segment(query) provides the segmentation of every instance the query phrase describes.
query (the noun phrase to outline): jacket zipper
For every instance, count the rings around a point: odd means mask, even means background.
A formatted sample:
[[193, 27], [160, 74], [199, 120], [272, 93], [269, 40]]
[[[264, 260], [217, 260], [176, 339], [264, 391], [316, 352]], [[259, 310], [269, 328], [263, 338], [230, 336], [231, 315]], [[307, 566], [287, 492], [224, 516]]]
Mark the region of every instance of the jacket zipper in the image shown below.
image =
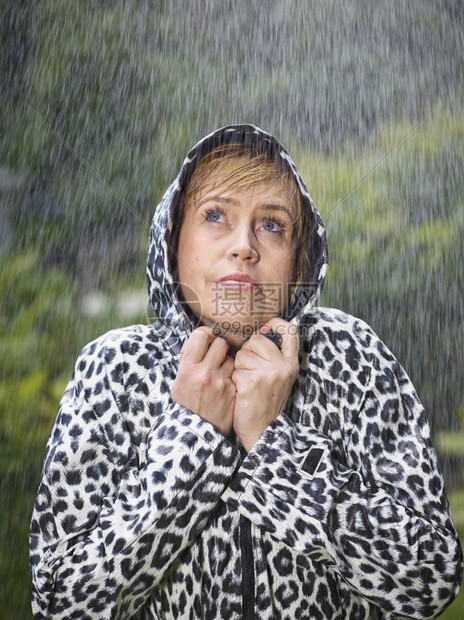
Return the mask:
[[240, 542], [242, 570], [242, 618], [246, 620], [254, 620], [255, 579], [251, 527], [251, 521], [241, 515], [240, 518]]

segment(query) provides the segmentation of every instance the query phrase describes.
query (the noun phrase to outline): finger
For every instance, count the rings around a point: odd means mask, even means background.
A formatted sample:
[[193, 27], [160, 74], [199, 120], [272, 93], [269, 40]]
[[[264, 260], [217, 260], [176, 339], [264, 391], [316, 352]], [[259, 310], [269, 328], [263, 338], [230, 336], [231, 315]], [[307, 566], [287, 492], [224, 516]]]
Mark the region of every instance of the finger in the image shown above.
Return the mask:
[[270, 340], [260, 333], [257, 333], [250, 337], [241, 348], [239, 352], [245, 352], [247, 351], [265, 360], [270, 361], [274, 360], [279, 351], [278, 347]]
[[208, 350], [205, 356], [203, 361], [207, 363], [214, 368], [219, 368], [224, 362], [226, 358], [228, 350], [228, 343], [224, 338], [220, 337], [215, 337], [210, 345]]
[[226, 358], [224, 362], [221, 367], [221, 369], [224, 373], [226, 377], [231, 377], [235, 369], [235, 364], [234, 359], [229, 356], [226, 356]]
[[211, 329], [205, 326], [203, 326], [194, 330], [183, 346], [181, 358], [183, 362], [187, 361], [191, 364], [198, 364], [203, 360], [207, 353], [211, 344], [215, 338], [212, 333]]
[[[235, 359], [235, 369], [240, 370], [252, 370], [256, 369], [259, 363], [259, 358], [263, 357], [258, 353], [249, 349], [245, 349], [242, 347], [237, 353]], [[259, 347], [255, 347], [256, 351], [259, 351]]]
[[298, 327], [291, 323], [285, 321], [279, 317], [274, 317], [261, 327], [264, 328], [270, 327], [269, 328], [282, 336], [281, 352], [287, 357], [294, 358], [298, 357], [299, 345]]
[[[245, 389], [246, 381], [249, 377], [249, 373], [243, 369], [239, 369], [235, 368], [231, 376], [231, 379], [237, 389], [237, 393], [241, 393]], [[242, 388], [239, 390], [239, 386]]]

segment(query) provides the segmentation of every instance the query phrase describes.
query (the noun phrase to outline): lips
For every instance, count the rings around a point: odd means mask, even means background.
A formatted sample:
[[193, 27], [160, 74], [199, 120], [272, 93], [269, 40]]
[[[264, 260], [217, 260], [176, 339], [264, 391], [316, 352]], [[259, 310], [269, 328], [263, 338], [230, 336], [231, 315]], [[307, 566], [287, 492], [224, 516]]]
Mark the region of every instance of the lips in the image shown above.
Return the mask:
[[217, 283], [223, 286], [230, 288], [238, 288], [251, 290], [254, 289], [258, 290], [259, 288], [258, 284], [249, 276], [247, 274], [239, 273], [234, 273], [223, 277], [217, 280]]

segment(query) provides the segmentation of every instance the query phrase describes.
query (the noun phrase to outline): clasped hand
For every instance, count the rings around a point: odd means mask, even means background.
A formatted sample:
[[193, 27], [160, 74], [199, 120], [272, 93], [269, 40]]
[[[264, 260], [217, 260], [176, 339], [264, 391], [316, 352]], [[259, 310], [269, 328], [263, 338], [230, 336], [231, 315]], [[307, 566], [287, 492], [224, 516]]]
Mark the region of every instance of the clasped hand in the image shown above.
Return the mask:
[[[211, 328], [203, 326], [194, 331], [184, 345], [180, 356], [178, 373], [172, 387], [172, 397], [174, 401], [190, 410], [213, 425], [225, 437], [233, 428], [245, 449], [249, 451], [263, 432], [284, 409], [299, 369], [298, 358], [298, 334], [289, 330], [290, 324], [279, 318], [273, 318], [248, 340], [243, 345], [236, 354], [234, 359], [228, 355], [228, 342], [223, 338], [215, 337]], [[278, 331], [282, 336], [281, 350], [262, 334], [271, 330]]]

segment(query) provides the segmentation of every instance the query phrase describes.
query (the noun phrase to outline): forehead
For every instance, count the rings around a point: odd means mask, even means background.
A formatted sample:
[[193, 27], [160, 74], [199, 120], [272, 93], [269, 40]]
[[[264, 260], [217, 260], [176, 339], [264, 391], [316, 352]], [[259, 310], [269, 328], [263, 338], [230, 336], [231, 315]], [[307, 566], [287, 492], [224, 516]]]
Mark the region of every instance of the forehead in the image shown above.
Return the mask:
[[227, 200], [230, 199], [232, 203], [235, 196], [241, 199], [248, 198], [258, 199], [261, 197], [264, 199], [273, 198], [283, 203], [289, 207], [292, 203], [292, 193], [287, 184], [278, 179], [275, 181], [256, 182], [247, 186], [239, 187], [235, 187], [226, 181], [219, 182], [214, 178], [200, 187], [194, 197], [193, 202], [197, 204], [206, 200], [210, 197], [222, 197]]
[[186, 206], [197, 203], [210, 194], [233, 196], [235, 194], [272, 194], [289, 205], [295, 206], [297, 191], [296, 183], [290, 173], [285, 171], [272, 160], [258, 160], [240, 156], [231, 158], [221, 158], [203, 163], [194, 171], [186, 191], [185, 198]]

